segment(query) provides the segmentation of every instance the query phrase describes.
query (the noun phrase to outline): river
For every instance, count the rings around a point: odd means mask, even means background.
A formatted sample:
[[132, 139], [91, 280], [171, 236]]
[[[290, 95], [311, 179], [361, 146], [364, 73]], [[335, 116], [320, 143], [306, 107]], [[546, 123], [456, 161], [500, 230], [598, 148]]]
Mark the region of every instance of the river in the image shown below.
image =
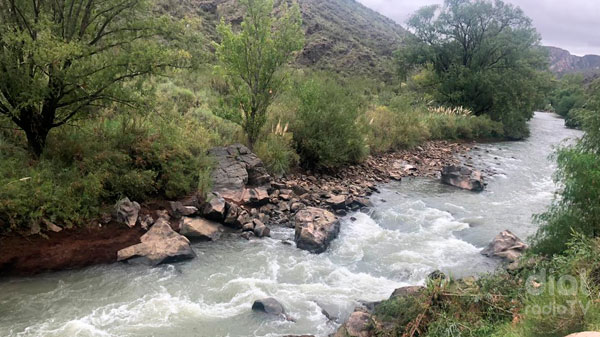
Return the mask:
[[[328, 320], [321, 312], [321, 306], [342, 322], [359, 302], [387, 299], [395, 288], [423, 283], [427, 274], [438, 269], [458, 277], [492, 271], [498, 262], [479, 255], [479, 251], [500, 231], [509, 229], [524, 239], [536, 231], [531, 215], [544, 211], [551, 201], [556, 188], [551, 178], [556, 166], [548, 157], [563, 139], [579, 137], [580, 131], [565, 129], [563, 120], [552, 114], [537, 113], [531, 122], [532, 135], [527, 141], [480, 144], [463, 159], [477, 167], [487, 167], [497, 173], [488, 178], [489, 185], [484, 193], [472, 193], [441, 185], [438, 181], [426, 179], [410, 179], [380, 187], [382, 193], [372, 197], [375, 207], [372, 214], [352, 214], [343, 219], [340, 236], [325, 254], [313, 255], [281, 242], [293, 239], [293, 229], [273, 227], [272, 238], [248, 241], [235, 236], [213, 243], [196, 243], [193, 247], [199, 256], [192, 261], [150, 269], [145, 267], [117, 264], [31, 277], [0, 280], [0, 336], [207, 336], [280, 336], [288, 334], [313, 334], [323, 337], [335, 331], [339, 324]], [[250, 310], [253, 300], [271, 296], [282, 302], [294, 322], [271, 319]]]

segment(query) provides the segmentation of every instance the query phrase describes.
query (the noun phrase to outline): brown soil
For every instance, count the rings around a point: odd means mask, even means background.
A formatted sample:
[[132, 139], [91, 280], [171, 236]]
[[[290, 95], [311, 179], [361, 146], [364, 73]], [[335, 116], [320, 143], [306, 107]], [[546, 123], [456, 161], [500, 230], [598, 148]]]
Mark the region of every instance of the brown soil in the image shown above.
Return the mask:
[[121, 224], [110, 224], [101, 227], [97, 226], [67, 230], [57, 233], [47, 233], [47, 239], [39, 235], [25, 237], [21, 236], [12, 236], [0, 237], [0, 276], [19, 275], [30, 275], [45, 272], [81, 268], [98, 264], [106, 264], [116, 262], [117, 256], [117, 251], [140, 242], [140, 238], [145, 232], [139, 227], [131, 229]]

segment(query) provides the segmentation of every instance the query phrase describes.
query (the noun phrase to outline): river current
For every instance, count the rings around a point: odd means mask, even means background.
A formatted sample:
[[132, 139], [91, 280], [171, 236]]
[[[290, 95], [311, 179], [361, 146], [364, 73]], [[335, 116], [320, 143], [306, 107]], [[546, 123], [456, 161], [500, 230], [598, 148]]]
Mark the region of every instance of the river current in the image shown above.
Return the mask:
[[[527, 141], [480, 144], [463, 159], [475, 167], [491, 169], [495, 174], [487, 179], [489, 184], [483, 193], [473, 193], [441, 185], [439, 181], [427, 179], [406, 179], [402, 182], [381, 186], [381, 193], [371, 197], [375, 207], [371, 214], [355, 213], [343, 219], [340, 236], [325, 254], [313, 255], [281, 242], [293, 239], [293, 229], [274, 227], [271, 238], [249, 241], [233, 236], [214, 243], [197, 243], [193, 245], [198, 257], [192, 261], [155, 268], [117, 264], [31, 277], [0, 280], [0, 336], [157, 336], [205, 337], [228, 336], [280, 336], [290, 334], [310, 334], [326, 336], [334, 331], [360, 301], [375, 301], [387, 298], [397, 287], [422, 284], [427, 274], [437, 269], [458, 277], [488, 272], [496, 268], [497, 262], [478, 253], [500, 231], [508, 229], [524, 239], [537, 231], [531, 215], [543, 212], [552, 200], [556, 187], [551, 178], [556, 167], [549, 156], [561, 142], [578, 137], [581, 132], [564, 128], [564, 121], [553, 114], [537, 113], [530, 123], [532, 135]], [[249, 309], [255, 299], [273, 297], [279, 300], [296, 323], [268, 318]], [[327, 320], [321, 308], [338, 318], [338, 322]]]

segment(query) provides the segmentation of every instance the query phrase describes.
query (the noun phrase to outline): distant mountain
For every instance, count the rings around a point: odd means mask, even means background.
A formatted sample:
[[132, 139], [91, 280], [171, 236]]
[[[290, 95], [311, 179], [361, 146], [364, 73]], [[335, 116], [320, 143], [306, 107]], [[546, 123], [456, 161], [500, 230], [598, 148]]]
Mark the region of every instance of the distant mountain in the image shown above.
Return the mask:
[[600, 56], [596, 55], [587, 55], [582, 57], [571, 54], [566, 50], [555, 47], [545, 47], [548, 49], [550, 57], [550, 67], [551, 71], [558, 75], [563, 75], [571, 73], [582, 73], [587, 76], [594, 76], [600, 73]]
[[[306, 37], [305, 49], [298, 55], [297, 64], [316, 69], [328, 70], [347, 74], [368, 75], [377, 75], [382, 78], [393, 76], [395, 69], [393, 62], [393, 52], [397, 50], [407, 33], [405, 29], [393, 21], [353, 0], [297, 0], [302, 12]], [[164, 9], [176, 16], [197, 15], [203, 19], [206, 34], [211, 38], [216, 38], [215, 27], [222, 18], [237, 25], [241, 22], [243, 13], [237, 0], [173, 0], [165, 2]], [[290, 0], [275, 0], [276, 6]]]

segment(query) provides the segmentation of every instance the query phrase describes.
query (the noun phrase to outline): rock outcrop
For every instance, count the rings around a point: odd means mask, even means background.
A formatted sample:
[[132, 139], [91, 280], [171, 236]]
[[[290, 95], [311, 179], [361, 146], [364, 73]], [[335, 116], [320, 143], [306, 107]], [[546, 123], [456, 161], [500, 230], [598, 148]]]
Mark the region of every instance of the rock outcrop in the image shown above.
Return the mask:
[[190, 245], [190, 241], [185, 237], [175, 232], [171, 227], [165, 217], [160, 217], [147, 233], [141, 237], [141, 243], [123, 249], [117, 252], [117, 261], [126, 261], [130, 263], [154, 266], [165, 263], [169, 263], [194, 258], [195, 254]]
[[441, 175], [442, 183], [453, 186], [468, 190], [473, 191], [479, 192], [484, 190], [485, 186], [481, 172], [473, 170], [467, 167], [451, 165], [443, 167]]
[[208, 220], [202, 218], [198, 218], [184, 217], [181, 224], [180, 234], [190, 239], [196, 239], [210, 241], [215, 241], [219, 239], [222, 234], [224, 230], [222, 225], [218, 223]]
[[327, 249], [331, 241], [335, 239], [339, 233], [340, 229], [340, 222], [334, 214], [326, 210], [313, 207], [298, 211], [295, 217], [295, 241], [298, 248], [309, 251], [313, 253], [322, 253]]
[[484, 256], [501, 258], [510, 263], [516, 262], [521, 257], [523, 253], [528, 247], [526, 244], [510, 231], [506, 230], [497, 235], [491, 243], [481, 252]]
[[245, 198], [254, 201], [255, 197], [259, 199], [263, 197], [262, 190], [245, 192], [247, 187], [256, 187], [268, 185], [272, 180], [266, 169], [262, 161], [246, 147], [240, 144], [237, 144], [226, 147], [219, 147], [211, 149], [209, 153], [217, 162], [212, 174], [213, 190], [218, 193], [224, 198], [235, 203], [242, 203]]

